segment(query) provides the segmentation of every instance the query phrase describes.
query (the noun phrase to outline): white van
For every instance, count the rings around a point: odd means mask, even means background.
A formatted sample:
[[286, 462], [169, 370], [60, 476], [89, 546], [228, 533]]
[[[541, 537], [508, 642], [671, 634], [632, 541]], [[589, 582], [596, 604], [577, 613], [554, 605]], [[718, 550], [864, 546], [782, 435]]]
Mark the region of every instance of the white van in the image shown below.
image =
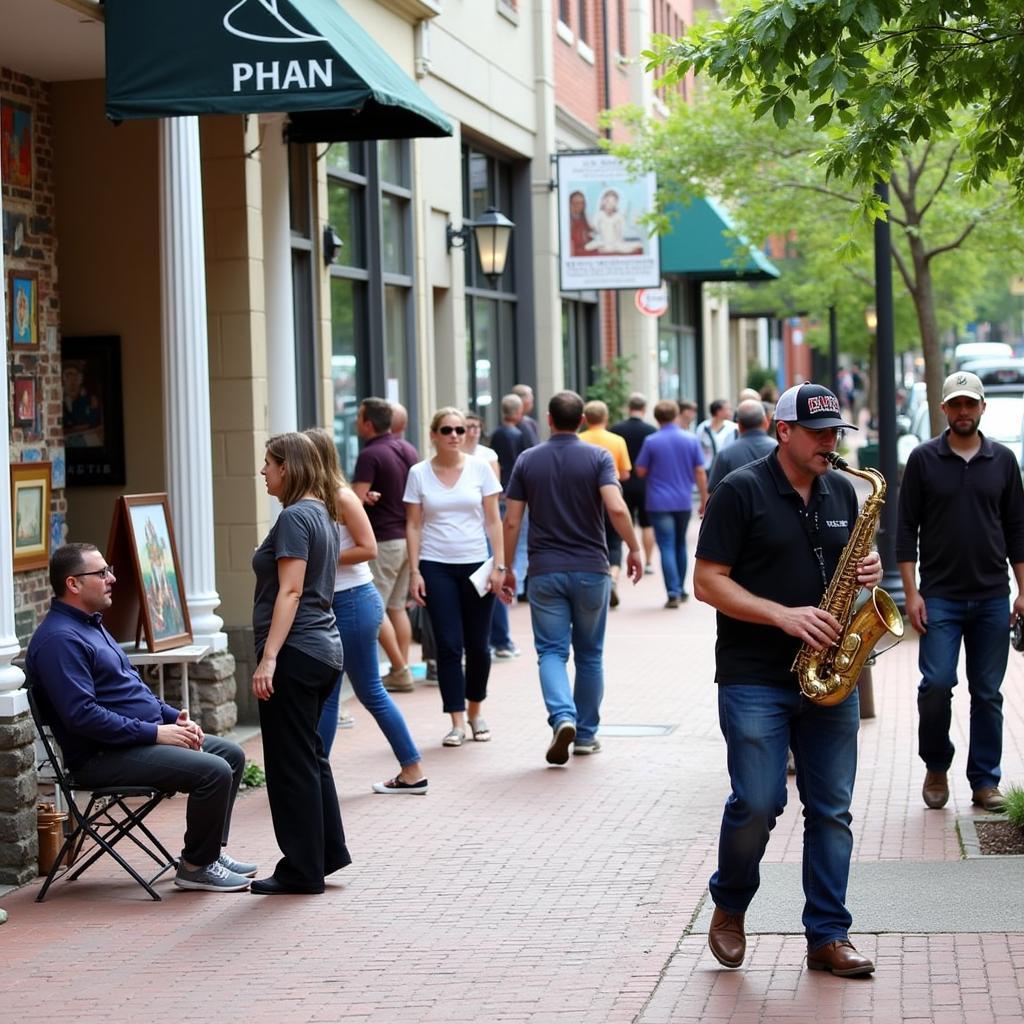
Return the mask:
[[978, 359], [989, 359], [996, 360], [1004, 358], [1013, 358], [1014, 354], [1012, 347], [1008, 343], [996, 342], [967, 342], [956, 345], [954, 352], [954, 370], [958, 369], [967, 361]]

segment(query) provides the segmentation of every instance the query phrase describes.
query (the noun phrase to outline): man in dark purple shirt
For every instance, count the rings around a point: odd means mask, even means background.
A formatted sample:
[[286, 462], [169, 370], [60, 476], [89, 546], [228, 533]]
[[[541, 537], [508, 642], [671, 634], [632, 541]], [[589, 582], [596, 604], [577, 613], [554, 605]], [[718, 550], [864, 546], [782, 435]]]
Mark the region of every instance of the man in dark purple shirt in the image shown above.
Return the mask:
[[390, 669], [383, 679], [384, 688], [395, 693], [413, 691], [413, 681], [409, 663], [412, 630], [406, 607], [409, 589], [409, 567], [406, 543], [404, 493], [409, 470], [420, 458], [410, 443], [392, 433], [394, 409], [385, 399], [370, 397], [362, 400], [357, 414], [356, 429], [366, 443], [357, 459], [352, 478], [353, 491], [364, 502], [378, 547], [378, 556], [370, 564], [373, 580], [388, 613], [378, 638], [390, 662]]
[[247, 890], [258, 866], [235, 861], [225, 853], [232, 809], [245, 764], [244, 752], [236, 743], [204, 734], [198, 724], [189, 720], [187, 711], [180, 711], [157, 699], [129, 663], [122, 649], [102, 624], [102, 612], [110, 607], [115, 574], [95, 545], [69, 543], [55, 550], [50, 563], [50, 580], [55, 596], [49, 612], [33, 636], [27, 652], [27, 671], [44, 714], [63, 753], [65, 766], [81, 788], [127, 785], [151, 786], [168, 792], [188, 792], [185, 838], [175, 884], [183, 890], [240, 891]]
[[[510, 566], [526, 506], [531, 517], [528, 551], [531, 617], [542, 690], [553, 734], [546, 756], [549, 764], [565, 765], [571, 744], [575, 755], [593, 754], [601, 749], [597, 736], [603, 692], [603, 646], [609, 598], [610, 581], [604, 510], [628, 546], [627, 576], [635, 582], [644, 574], [639, 546], [611, 456], [605, 449], [582, 442], [576, 433], [582, 421], [583, 399], [573, 391], [557, 393], [549, 403], [550, 440], [520, 454], [507, 487], [504, 529], [504, 561]], [[515, 573], [509, 568], [501, 597], [508, 603], [515, 591]], [[570, 686], [567, 668], [571, 643], [576, 671], [574, 688]]]

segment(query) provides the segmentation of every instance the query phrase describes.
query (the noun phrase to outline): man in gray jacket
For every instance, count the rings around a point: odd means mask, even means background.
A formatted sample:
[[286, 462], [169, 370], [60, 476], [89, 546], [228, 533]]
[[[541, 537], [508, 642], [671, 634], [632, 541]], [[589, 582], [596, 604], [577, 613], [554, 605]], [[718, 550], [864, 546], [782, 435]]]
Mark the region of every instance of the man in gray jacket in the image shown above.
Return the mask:
[[731, 471], [755, 461], [766, 455], [776, 447], [776, 442], [768, 436], [769, 418], [762, 403], [757, 400], [749, 399], [741, 402], [737, 408], [737, 422], [739, 437], [718, 453], [710, 470], [708, 485], [709, 493]]

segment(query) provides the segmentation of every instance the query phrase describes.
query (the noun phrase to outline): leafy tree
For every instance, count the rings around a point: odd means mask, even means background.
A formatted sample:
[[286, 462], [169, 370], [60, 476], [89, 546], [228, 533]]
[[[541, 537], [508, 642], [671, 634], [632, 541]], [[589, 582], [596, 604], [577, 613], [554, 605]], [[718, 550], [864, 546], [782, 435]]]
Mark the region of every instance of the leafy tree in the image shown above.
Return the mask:
[[[763, 288], [780, 310], [809, 312], [823, 318], [829, 305], [838, 307], [843, 349], [854, 352], [870, 343], [862, 315], [874, 301], [871, 227], [863, 196], [854, 184], [829, 175], [819, 159], [821, 139], [805, 102], [782, 132], [774, 121], [753, 118], [749, 102], [730, 88], [708, 84], [691, 104], [675, 102], [664, 119], [649, 118], [635, 107], [616, 111], [632, 139], [612, 149], [635, 167], [656, 170], [659, 186], [659, 227], [668, 229], [668, 205], [706, 194], [728, 198], [739, 233], [757, 241], [772, 236], [791, 237], [794, 253], [781, 280]], [[956, 133], [906, 146], [890, 169], [893, 258], [904, 287], [894, 291], [898, 348], [912, 347], [916, 333], [924, 354], [933, 428], [937, 432], [941, 418], [940, 393], [944, 375], [941, 333], [974, 318], [975, 300], [996, 257], [1008, 270], [1007, 254], [1024, 251], [1024, 232], [1012, 209], [1012, 194], [1004, 182], [982, 184], [966, 195], [953, 182], [969, 160]]]
[[605, 403], [609, 411], [610, 422], [615, 422], [623, 416], [628, 399], [633, 390], [631, 382], [633, 356], [616, 356], [604, 365], [591, 367], [595, 376], [592, 384], [588, 387], [586, 395], [587, 400], [599, 400]]
[[792, 123], [807, 104], [814, 128], [828, 133], [821, 159], [830, 177], [849, 180], [862, 187], [889, 176], [911, 146], [957, 134], [961, 137], [963, 185], [975, 190], [1005, 172], [1024, 202], [1024, 22], [1020, 0], [760, 0], [743, 4], [727, 21], [697, 25], [681, 40], [660, 39], [648, 56], [650, 68], [667, 67], [670, 81], [692, 70], [722, 84], [759, 119], [769, 113], [780, 129]]

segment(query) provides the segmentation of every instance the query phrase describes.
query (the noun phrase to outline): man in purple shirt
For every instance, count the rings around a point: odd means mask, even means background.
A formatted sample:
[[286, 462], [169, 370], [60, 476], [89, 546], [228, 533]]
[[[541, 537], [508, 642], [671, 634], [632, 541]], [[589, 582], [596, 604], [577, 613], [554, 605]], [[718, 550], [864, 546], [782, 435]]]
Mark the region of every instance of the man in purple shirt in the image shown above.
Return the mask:
[[[627, 576], [635, 583], [644, 574], [639, 545], [610, 454], [603, 448], [582, 442], [577, 433], [583, 417], [583, 399], [573, 391], [557, 393], [549, 403], [550, 440], [520, 454], [506, 488], [506, 514], [504, 522], [504, 557], [510, 566], [525, 509], [528, 505], [531, 518], [528, 546], [531, 620], [537, 652], [541, 686], [553, 735], [545, 758], [550, 765], [565, 765], [571, 745], [575, 755], [590, 755], [601, 750], [597, 735], [603, 691], [603, 647], [609, 599], [610, 581], [604, 510], [628, 547]], [[508, 568], [501, 598], [508, 604], [515, 592], [515, 572]], [[571, 687], [566, 669], [571, 643], [575, 666], [575, 684]]]
[[362, 400], [358, 409], [356, 427], [365, 444], [357, 459], [352, 478], [352, 490], [364, 502], [378, 547], [378, 556], [370, 564], [373, 580], [387, 611], [387, 617], [381, 627], [380, 642], [390, 662], [390, 671], [382, 678], [385, 689], [394, 692], [408, 692], [414, 689], [409, 663], [412, 629], [406, 607], [409, 589], [409, 568], [405, 528], [405, 507], [402, 500], [409, 470], [420, 458], [410, 443], [392, 433], [393, 406], [382, 398], [370, 397]]
[[707, 498], [707, 477], [700, 443], [695, 436], [681, 429], [675, 422], [680, 410], [676, 402], [667, 399], [655, 405], [654, 414], [659, 430], [645, 439], [636, 463], [637, 474], [647, 480], [646, 507], [659, 550], [667, 594], [666, 608], [676, 608], [690, 596], [685, 588], [687, 565], [686, 533], [692, 509], [692, 493], [695, 483], [700, 493], [700, 513], [702, 517]]
[[232, 810], [246, 760], [240, 746], [219, 737], [208, 736], [182, 712], [157, 699], [129, 663], [121, 648], [102, 624], [102, 612], [110, 607], [115, 574], [95, 545], [67, 544], [55, 550], [50, 562], [50, 580], [56, 599], [29, 643], [26, 666], [35, 695], [61, 749], [66, 769], [81, 788], [135, 785], [188, 793], [185, 837], [175, 884], [182, 889], [217, 891], [244, 891], [257, 871], [257, 865], [236, 862], [225, 853]]

